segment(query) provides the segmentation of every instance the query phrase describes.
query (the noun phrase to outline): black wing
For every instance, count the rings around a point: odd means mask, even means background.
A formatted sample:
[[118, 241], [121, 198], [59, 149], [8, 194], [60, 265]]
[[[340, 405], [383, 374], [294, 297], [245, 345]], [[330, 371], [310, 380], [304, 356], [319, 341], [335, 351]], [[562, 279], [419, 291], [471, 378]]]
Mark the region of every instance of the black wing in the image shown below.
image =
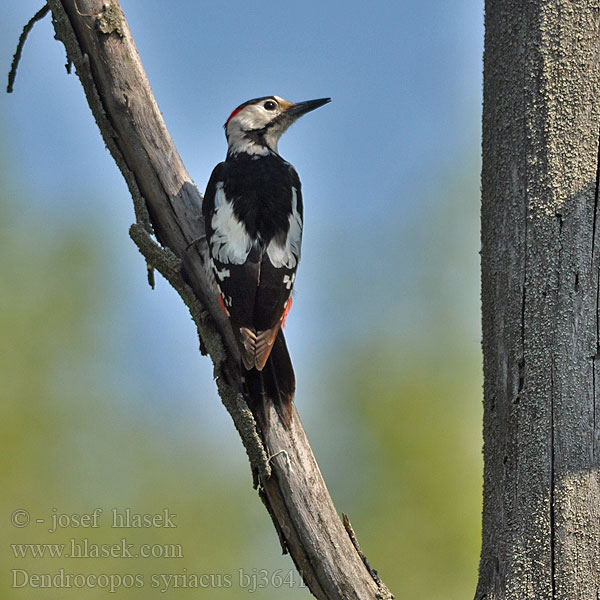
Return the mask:
[[262, 371], [289, 306], [292, 289], [300, 254], [302, 227], [302, 199], [299, 178], [291, 166], [277, 158], [276, 168], [261, 170], [262, 159], [250, 165], [227, 162], [219, 164], [214, 170], [208, 184], [203, 205], [207, 236], [215, 278], [241, 350], [245, 366], [249, 369], [255, 366]]

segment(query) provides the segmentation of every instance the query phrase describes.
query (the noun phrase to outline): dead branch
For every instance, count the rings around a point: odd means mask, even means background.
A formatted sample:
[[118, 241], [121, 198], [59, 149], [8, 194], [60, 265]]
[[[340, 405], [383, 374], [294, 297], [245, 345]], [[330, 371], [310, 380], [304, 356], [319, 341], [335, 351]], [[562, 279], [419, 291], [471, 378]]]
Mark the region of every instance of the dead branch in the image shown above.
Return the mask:
[[28, 35], [35, 24], [37, 22], [44, 18], [48, 13], [50, 9], [48, 5], [44, 5], [29, 21], [24, 27], [18, 42], [16, 50], [13, 59], [8, 77], [7, 93], [12, 93], [15, 79], [22, 52], [22, 50]]
[[56, 36], [66, 47], [68, 61], [75, 65], [89, 104], [105, 142], [128, 184], [133, 199], [137, 223], [131, 227], [131, 236], [150, 266], [157, 269], [178, 292], [188, 307], [197, 326], [201, 348], [213, 361], [215, 378], [222, 401], [231, 415], [248, 454], [256, 486], [273, 521], [285, 552], [289, 553], [312, 593], [319, 599], [388, 599], [394, 597], [369, 567], [354, 536], [350, 536], [339, 518], [324, 482], [295, 408], [290, 429], [286, 430], [273, 410], [267, 433], [259, 432], [240, 391], [238, 371], [239, 355], [228, 323], [224, 318], [206, 275], [204, 256], [206, 247], [201, 209], [202, 198], [185, 169], [162, 118], [119, 3], [115, 0], [49, 0]]

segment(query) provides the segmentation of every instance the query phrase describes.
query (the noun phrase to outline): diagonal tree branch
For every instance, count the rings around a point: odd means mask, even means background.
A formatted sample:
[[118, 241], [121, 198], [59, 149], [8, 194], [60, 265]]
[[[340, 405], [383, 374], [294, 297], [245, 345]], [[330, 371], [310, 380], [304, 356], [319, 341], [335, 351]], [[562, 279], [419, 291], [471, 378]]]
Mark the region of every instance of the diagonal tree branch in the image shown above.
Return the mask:
[[389, 599], [394, 597], [369, 566], [348, 522], [346, 528], [339, 518], [324, 482], [295, 408], [290, 429], [285, 429], [274, 411], [270, 416], [270, 428], [260, 433], [239, 389], [239, 356], [230, 328], [221, 311], [205, 270], [204, 224], [201, 215], [201, 196], [188, 174], [171, 139], [153, 95], [126, 21], [117, 0], [48, 0], [57, 37], [66, 47], [68, 61], [75, 65], [89, 104], [106, 144], [128, 184], [133, 199], [137, 223], [131, 227], [130, 234], [149, 266], [158, 269], [178, 292], [188, 307], [197, 326], [201, 350], [212, 358], [219, 393], [236, 426], [249, 457], [256, 487], [274, 523], [284, 551], [289, 553], [312, 593], [319, 599]]
[[201, 215], [202, 198], [187, 172], [171, 139], [155, 100], [120, 6], [116, 0], [49, 0], [56, 36], [66, 45], [68, 65], [74, 64], [93, 114], [108, 148], [125, 178], [132, 196], [137, 221], [129, 233], [150, 266], [158, 270], [178, 292], [188, 307], [197, 326], [201, 350], [211, 356], [219, 395], [232, 417], [249, 457], [256, 487], [274, 523], [284, 551], [289, 553], [312, 593], [319, 599], [388, 599], [394, 597], [369, 566], [349, 523], [342, 524], [324, 482], [295, 408], [290, 429], [285, 429], [274, 411], [270, 418], [271, 427], [260, 433], [240, 391], [238, 370], [239, 356], [230, 328], [219, 307], [205, 268], [204, 224]]

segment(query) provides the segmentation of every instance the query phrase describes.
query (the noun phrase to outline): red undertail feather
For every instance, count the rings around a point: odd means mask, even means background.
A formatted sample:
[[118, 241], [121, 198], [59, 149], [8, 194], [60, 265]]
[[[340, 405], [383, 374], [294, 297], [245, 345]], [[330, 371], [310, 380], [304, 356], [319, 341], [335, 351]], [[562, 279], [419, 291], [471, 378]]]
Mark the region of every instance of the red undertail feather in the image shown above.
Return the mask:
[[286, 319], [289, 312], [292, 306], [292, 297], [291, 294], [285, 306], [285, 308], [283, 314], [281, 318], [281, 328], [285, 328], [286, 324]]
[[227, 317], [229, 318], [230, 314], [227, 308], [226, 308], [222, 294], [219, 294], [218, 297], [219, 304], [221, 308]]

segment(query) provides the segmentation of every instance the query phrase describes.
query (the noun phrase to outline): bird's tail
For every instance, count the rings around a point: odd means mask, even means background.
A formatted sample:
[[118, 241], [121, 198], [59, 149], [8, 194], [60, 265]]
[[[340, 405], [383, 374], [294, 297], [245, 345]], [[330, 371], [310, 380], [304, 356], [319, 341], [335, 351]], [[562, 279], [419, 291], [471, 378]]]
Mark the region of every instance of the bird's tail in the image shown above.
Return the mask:
[[255, 368], [246, 371], [243, 366], [246, 396], [249, 407], [258, 423], [264, 428], [269, 428], [269, 402], [273, 405], [285, 427], [289, 429], [291, 422], [291, 416], [292, 402], [295, 391], [295, 377], [293, 368], [282, 331], [280, 329], [273, 344], [273, 348], [265, 365], [261, 372]]

